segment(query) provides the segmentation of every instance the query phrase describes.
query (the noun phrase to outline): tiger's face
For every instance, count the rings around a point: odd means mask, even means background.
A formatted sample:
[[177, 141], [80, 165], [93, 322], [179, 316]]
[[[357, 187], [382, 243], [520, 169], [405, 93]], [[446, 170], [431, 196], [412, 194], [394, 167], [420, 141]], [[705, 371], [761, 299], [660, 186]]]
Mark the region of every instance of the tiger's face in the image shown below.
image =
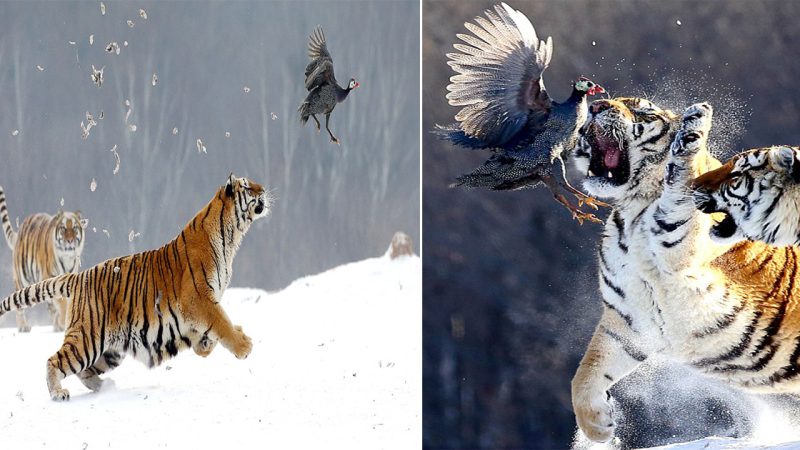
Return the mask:
[[237, 219], [236, 223], [238, 231], [245, 231], [248, 226], [254, 221], [269, 214], [272, 199], [268, 192], [263, 186], [243, 177], [238, 178], [231, 174], [225, 187], [225, 195], [233, 200]]
[[644, 99], [634, 98], [598, 99], [590, 104], [588, 119], [579, 131], [579, 140], [573, 154], [577, 169], [586, 176], [584, 186], [591, 195], [611, 199], [621, 199], [636, 193], [660, 193], [660, 183], [663, 178], [663, 166], [679, 121], [673, 112], [663, 109]]
[[80, 212], [61, 212], [56, 217], [57, 224], [55, 230], [55, 246], [58, 251], [66, 253], [80, 253], [83, 247], [85, 220], [81, 217]]
[[747, 239], [757, 240], [776, 245], [791, 245], [797, 243], [800, 227], [800, 148], [794, 147], [778, 146], [748, 151], [735, 156], [723, 166], [700, 175], [693, 182], [693, 197], [696, 207], [706, 213], [720, 213], [723, 218], [715, 223], [710, 231], [711, 240], [722, 243], [732, 243]]

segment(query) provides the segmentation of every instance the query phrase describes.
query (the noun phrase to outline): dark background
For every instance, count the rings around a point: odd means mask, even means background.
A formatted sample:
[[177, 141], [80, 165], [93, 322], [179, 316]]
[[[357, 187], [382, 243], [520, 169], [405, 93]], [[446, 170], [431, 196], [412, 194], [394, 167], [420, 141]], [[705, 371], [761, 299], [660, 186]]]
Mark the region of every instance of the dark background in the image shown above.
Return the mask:
[[[268, 186], [277, 199], [271, 216], [256, 223], [243, 242], [235, 263], [232, 285], [276, 290], [301, 277], [345, 263], [384, 254], [395, 231], [409, 233], [419, 253], [419, 2], [409, 1], [244, 1], [106, 2], [107, 15], [101, 16], [100, 2], [52, 1], [0, 2], [0, 184], [5, 188], [12, 223], [36, 212], [56, 213], [63, 197], [66, 210], [81, 210], [89, 220], [82, 266], [89, 267], [108, 258], [158, 247], [171, 240], [210, 199], [232, 171]], [[343, 145], [331, 144], [325, 131], [318, 135], [311, 124], [301, 127], [296, 110], [305, 97], [304, 81], [308, 36], [318, 23], [324, 28], [340, 85], [353, 76], [362, 84], [332, 114], [331, 127]], [[13, 291], [11, 255], [3, 239], [0, 243], [0, 297]], [[98, 124], [83, 141], [80, 126], [89, 110]], [[90, 79], [91, 65], [105, 66], [104, 83], [100, 89]], [[116, 144], [121, 160], [119, 173], [113, 175], [114, 157], [109, 150]], [[105, 46], [115, 40], [121, 48], [120, 55], [106, 53]], [[208, 153], [197, 153], [196, 139], [203, 140]], [[132, 111], [126, 125], [126, 99], [130, 100]], [[2, 325], [13, 325], [13, 314], [3, 318]], [[147, 11], [147, 21], [138, 16], [140, 7]], [[158, 85], [151, 86], [152, 74], [157, 73]], [[91, 179], [96, 179], [97, 190], [90, 192]], [[128, 242], [130, 230], [141, 235]]]
[[[494, 4], [486, 1], [424, 1], [423, 6], [423, 86], [424, 372], [424, 445], [429, 448], [562, 448], [569, 447], [575, 427], [570, 398], [570, 381], [601, 312], [596, 276], [595, 252], [602, 226], [592, 224], [578, 225], [544, 188], [506, 193], [448, 188], [454, 177], [481, 164], [488, 154], [455, 148], [427, 132], [437, 124], [451, 123], [457, 108], [448, 106], [444, 97], [451, 71], [445, 59], [464, 23]], [[797, 144], [800, 103], [797, 92], [800, 69], [796, 52], [800, 46], [800, 1], [630, 1], [588, 0], [580, 1], [511, 1], [510, 5], [528, 15], [541, 38], [554, 37], [553, 61], [544, 76], [549, 93], [556, 101], [568, 97], [571, 80], [585, 74], [616, 95], [645, 96], [663, 105], [681, 109], [695, 101], [710, 101], [715, 108], [714, 148], [725, 156], [740, 149], [777, 144]], [[641, 371], [613, 391], [625, 416], [619, 430], [624, 445], [643, 446], [699, 438], [710, 434], [740, 435], [751, 430], [753, 421], [743, 411], [752, 410], [752, 399], [721, 386], [693, 380], [691, 372], [666, 363]]]

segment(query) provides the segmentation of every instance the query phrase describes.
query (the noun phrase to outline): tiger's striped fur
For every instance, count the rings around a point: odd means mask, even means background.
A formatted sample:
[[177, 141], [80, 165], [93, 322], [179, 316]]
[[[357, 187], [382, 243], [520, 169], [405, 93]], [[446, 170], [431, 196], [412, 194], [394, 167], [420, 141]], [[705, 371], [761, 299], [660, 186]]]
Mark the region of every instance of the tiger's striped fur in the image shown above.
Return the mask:
[[[81, 256], [84, 244], [84, 229], [85, 223], [79, 212], [60, 212], [54, 216], [42, 213], [31, 215], [24, 220], [18, 232], [14, 231], [8, 215], [3, 188], [0, 185], [0, 219], [8, 246], [12, 250], [13, 276], [16, 291], [20, 289], [48, 278], [79, 270]], [[47, 303], [54, 329], [63, 332], [65, 325], [66, 302], [64, 298], [59, 297]], [[17, 328], [21, 332], [29, 332], [31, 328], [25, 316], [24, 310], [17, 310]]]
[[736, 155], [722, 167], [699, 176], [694, 182], [694, 199], [698, 208], [708, 213], [724, 213], [724, 219], [712, 227], [711, 236], [715, 241], [733, 243], [747, 239], [761, 241], [774, 245], [800, 245], [800, 147], [774, 146], [767, 148], [754, 149]]
[[774, 248], [759, 242], [717, 243], [708, 236], [715, 220], [694, 208], [690, 184], [695, 176], [720, 166], [705, 148], [713, 110], [706, 104], [692, 105], [679, 120], [675, 115], [639, 99], [602, 100], [601, 107], [590, 107], [590, 116], [576, 150], [576, 161], [585, 170], [615, 161], [609, 141], [623, 152], [625, 167], [615, 167], [611, 177], [589, 176], [584, 184], [591, 195], [609, 198], [614, 207], [607, 222], [598, 255], [600, 289], [604, 304], [602, 316], [572, 383], [573, 405], [579, 427], [593, 441], [608, 441], [613, 435], [615, 427], [607, 391], [653, 354], [665, 355], [740, 388], [771, 392], [800, 391], [800, 311], [792, 298], [798, 284], [796, 264], [800, 255], [791, 250]]
[[69, 298], [69, 319], [62, 347], [47, 362], [47, 387], [53, 400], [67, 400], [70, 393], [61, 387], [61, 379], [76, 373], [85, 386], [92, 390], [98, 390], [103, 382], [98, 376], [116, 367], [127, 353], [152, 368], [190, 346], [200, 356], [207, 356], [218, 342], [240, 359], [247, 357], [253, 344], [240, 327], [233, 325], [219, 303], [232, 275], [232, 262], [242, 240], [253, 221], [269, 213], [270, 196], [263, 187], [244, 178], [235, 178], [232, 173], [227, 184], [222, 186], [211, 201], [193, 218], [173, 241], [158, 249], [108, 260], [82, 272], [62, 275], [27, 287], [0, 301], [0, 314], [61, 296]]

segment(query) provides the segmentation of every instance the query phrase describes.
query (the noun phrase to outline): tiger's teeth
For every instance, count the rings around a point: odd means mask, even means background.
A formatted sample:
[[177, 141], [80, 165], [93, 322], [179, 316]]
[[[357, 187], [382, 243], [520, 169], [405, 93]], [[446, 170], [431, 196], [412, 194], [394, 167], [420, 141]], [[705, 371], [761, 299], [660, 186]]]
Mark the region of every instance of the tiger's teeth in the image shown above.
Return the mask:
[[593, 176], [591, 177], [595, 176], [595, 174], [590, 168], [587, 173], [587, 176]]
[[611, 171], [609, 171], [607, 177], [607, 178], [611, 179], [613, 176]]

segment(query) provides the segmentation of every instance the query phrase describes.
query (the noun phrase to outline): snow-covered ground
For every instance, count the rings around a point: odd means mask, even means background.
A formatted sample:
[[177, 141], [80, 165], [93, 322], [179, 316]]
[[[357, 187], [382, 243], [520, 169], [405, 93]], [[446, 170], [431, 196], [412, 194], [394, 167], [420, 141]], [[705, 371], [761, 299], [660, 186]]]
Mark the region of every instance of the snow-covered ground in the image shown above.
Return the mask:
[[417, 448], [421, 445], [421, 262], [417, 256], [392, 259], [381, 257], [348, 264], [314, 276], [299, 279], [280, 292], [272, 293], [254, 289], [227, 289], [222, 303], [232, 320], [253, 338], [253, 352], [241, 362], [219, 345], [207, 359], [196, 356], [190, 349], [152, 371], [130, 357], [106, 377], [114, 380], [97, 393], [90, 392], [73, 376], [63, 382], [73, 395], [69, 402], [57, 403], [49, 399], [45, 382], [45, 361], [59, 348], [62, 338], [48, 327], [35, 327], [30, 334], [18, 334], [15, 329], [0, 329], [0, 448], [139, 449], [164, 448], [344, 448], [348, 449]]

